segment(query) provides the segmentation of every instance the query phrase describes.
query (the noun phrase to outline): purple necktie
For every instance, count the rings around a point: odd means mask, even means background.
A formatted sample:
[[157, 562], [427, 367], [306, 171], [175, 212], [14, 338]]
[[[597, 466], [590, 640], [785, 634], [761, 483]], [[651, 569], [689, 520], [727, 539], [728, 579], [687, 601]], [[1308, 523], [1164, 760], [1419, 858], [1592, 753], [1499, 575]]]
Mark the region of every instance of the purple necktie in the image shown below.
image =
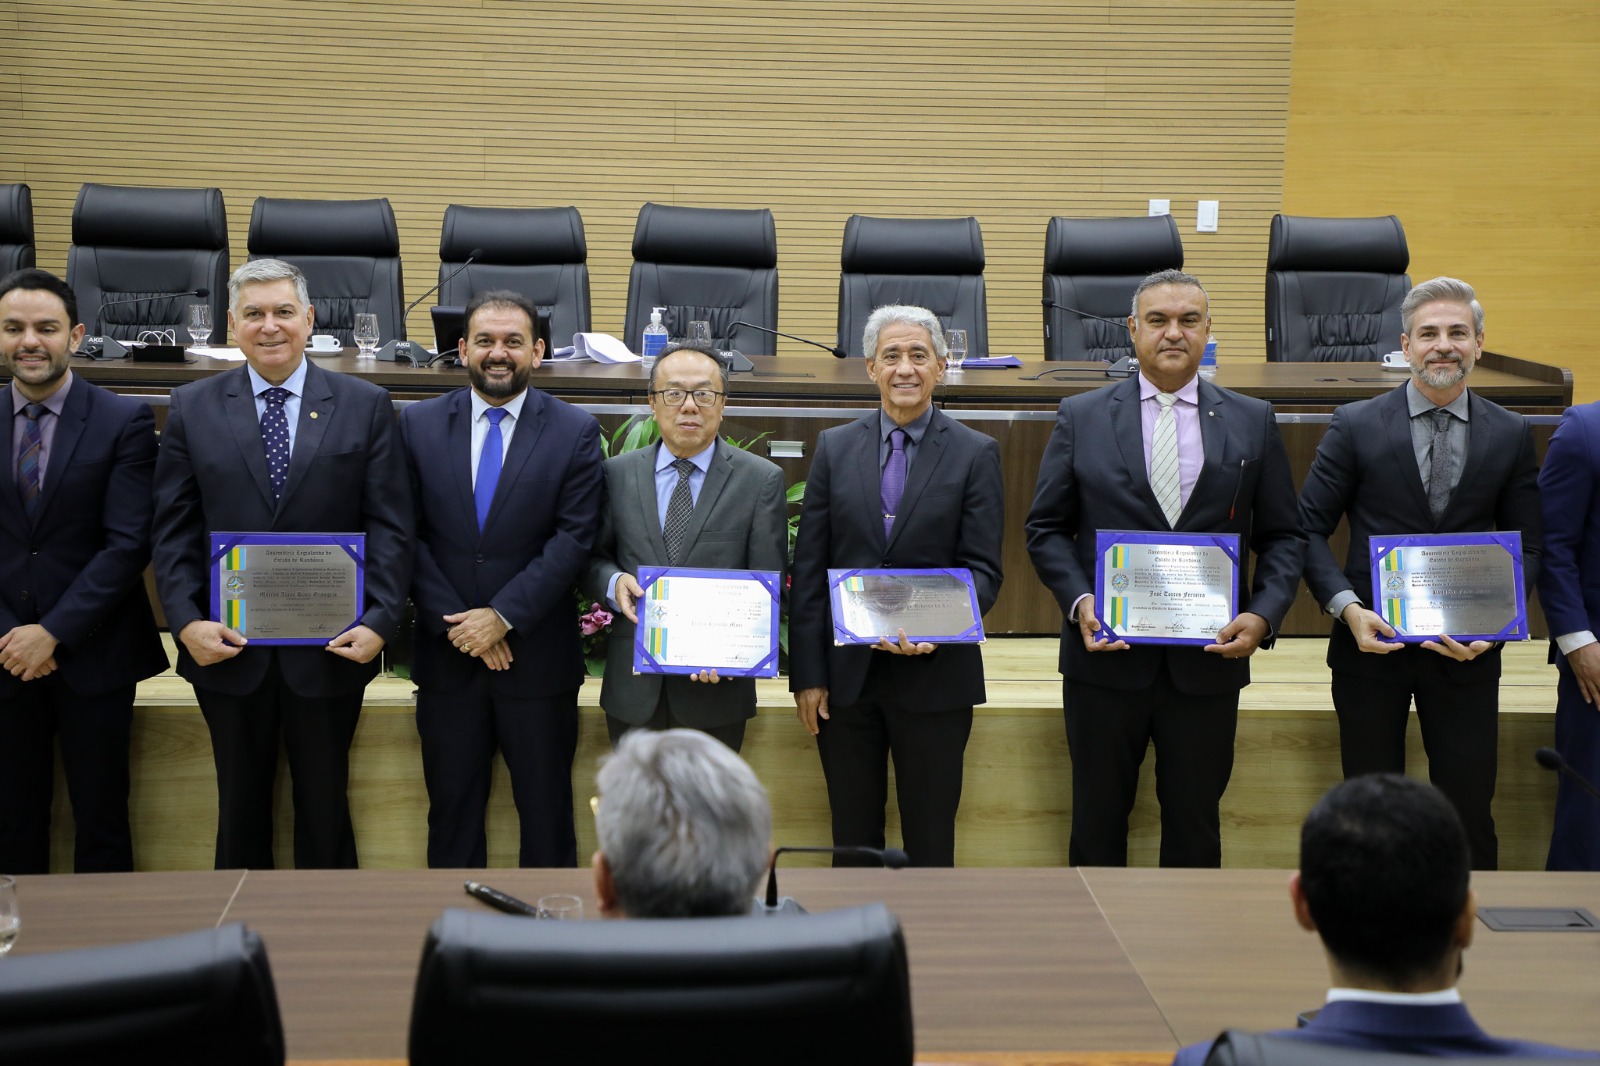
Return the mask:
[[18, 483], [26, 516], [31, 520], [36, 517], [39, 505], [42, 482], [40, 464], [43, 448], [40, 420], [48, 410], [43, 404], [29, 403], [23, 407], [23, 427], [18, 465]]
[[883, 511], [885, 538], [889, 535], [905, 488], [907, 473], [906, 449], [907, 435], [903, 429], [895, 428], [889, 435], [890, 451], [882, 474], [880, 495]]

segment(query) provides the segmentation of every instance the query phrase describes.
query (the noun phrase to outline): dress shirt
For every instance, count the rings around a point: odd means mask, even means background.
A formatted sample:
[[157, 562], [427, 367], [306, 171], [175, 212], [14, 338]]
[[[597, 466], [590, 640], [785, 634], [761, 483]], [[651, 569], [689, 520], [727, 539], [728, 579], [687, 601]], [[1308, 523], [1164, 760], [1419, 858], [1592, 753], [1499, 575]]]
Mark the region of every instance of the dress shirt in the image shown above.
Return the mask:
[[[1204, 462], [1204, 451], [1198, 412], [1198, 377], [1194, 377], [1174, 392], [1178, 402], [1173, 404], [1179, 455], [1180, 496], [1183, 506], [1187, 504]], [[1151, 463], [1154, 428], [1162, 407], [1156, 397], [1160, 390], [1141, 373], [1139, 377], [1142, 442], [1148, 478]]]
[[[493, 407], [474, 390], [469, 391], [472, 414], [471, 449], [469, 459], [469, 469], [472, 486], [475, 491], [482, 449], [490, 427], [487, 412]], [[499, 426], [502, 442], [502, 463], [509, 452], [512, 437], [527, 395], [525, 390], [499, 407], [506, 413]]]
[[[657, 444], [654, 471], [654, 483], [657, 506], [657, 529], [664, 527], [672, 495], [677, 485], [678, 473], [674, 465], [677, 458], [664, 444]], [[694, 465], [688, 477], [691, 499], [696, 505], [717, 446], [714, 441], [696, 455], [686, 457]], [[612, 611], [621, 610], [615, 596], [616, 585], [622, 574], [620, 572], [611, 576], [607, 586], [606, 597]]]
[[[56, 428], [65, 405], [65, 400], [75, 377], [69, 369], [64, 376], [61, 386], [41, 403], [54, 417], [42, 418], [39, 423], [41, 446], [39, 457], [39, 482], [42, 491], [48, 471], [48, 463]], [[14, 422], [13, 429], [12, 456], [21, 456], [24, 425], [23, 409], [34, 402], [23, 396], [13, 382], [12, 386]]]
[[901, 427], [880, 408], [880, 422], [878, 467], [881, 475], [886, 465], [891, 449], [889, 438], [894, 429], [904, 429], [907, 438], [904, 448], [908, 480], [921, 441], [931, 423], [933, 409], [931, 404], [926, 410], [909, 424]]
[[[307, 373], [306, 360], [302, 357], [299, 367], [280, 385], [290, 394], [284, 405], [284, 412], [287, 421], [291, 458], [297, 433], [297, 426]], [[267, 404], [264, 393], [274, 386], [247, 364], [247, 371], [250, 380], [258, 421], [264, 418]]]
[[1352, 1001], [1404, 1006], [1432, 1006], [1462, 1003], [1462, 999], [1458, 989], [1454, 987], [1428, 993], [1402, 993], [1345, 987], [1332, 987], [1327, 993], [1326, 1002]]

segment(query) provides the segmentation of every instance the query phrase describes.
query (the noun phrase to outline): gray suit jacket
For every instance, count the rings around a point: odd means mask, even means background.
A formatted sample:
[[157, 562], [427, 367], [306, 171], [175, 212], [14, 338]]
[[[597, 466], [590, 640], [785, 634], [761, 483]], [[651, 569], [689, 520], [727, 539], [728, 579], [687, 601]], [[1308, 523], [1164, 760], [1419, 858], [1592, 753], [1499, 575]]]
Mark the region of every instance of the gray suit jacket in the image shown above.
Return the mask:
[[[677, 565], [696, 568], [762, 570], [783, 573], [787, 554], [785, 485], [781, 470], [768, 460], [718, 441], [685, 538], [689, 550]], [[730, 724], [755, 715], [755, 688], [753, 679], [725, 679], [715, 686], [662, 675], [634, 675], [632, 665], [636, 626], [618, 613], [611, 633], [600, 703], [607, 714], [635, 726], [650, 720], [664, 691], [674, 718], [687, 725], [706, 728]], [[603, 465], [607, 493], [599, 534], [583, 580], [584, 591], [602, 604], [610, 578], [620, 572], [637, 575], [639, 567], [668, 565], [653, 483], [657, 446], [621, 454]]]

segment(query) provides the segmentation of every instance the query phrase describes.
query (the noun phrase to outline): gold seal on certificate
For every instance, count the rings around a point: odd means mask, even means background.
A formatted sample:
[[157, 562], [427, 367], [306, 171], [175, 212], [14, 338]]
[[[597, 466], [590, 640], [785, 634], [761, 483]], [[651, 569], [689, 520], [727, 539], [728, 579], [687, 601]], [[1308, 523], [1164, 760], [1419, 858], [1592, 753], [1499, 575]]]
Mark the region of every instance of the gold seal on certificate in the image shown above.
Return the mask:
[[1208, 645], [1217, 642], [1219, 632], [1237, 615], [1240, 541], [1236, 534], [1191, 534], [1106, 530], [1098, 531], [1095, 591], [1098, 613], [1111, 639], [1137, 643]]
[[244, 634], [255, 645], [321, 645], [358, 623], [364, 596], [364, 534], [212, 533], [211, 538], [211, 617]]

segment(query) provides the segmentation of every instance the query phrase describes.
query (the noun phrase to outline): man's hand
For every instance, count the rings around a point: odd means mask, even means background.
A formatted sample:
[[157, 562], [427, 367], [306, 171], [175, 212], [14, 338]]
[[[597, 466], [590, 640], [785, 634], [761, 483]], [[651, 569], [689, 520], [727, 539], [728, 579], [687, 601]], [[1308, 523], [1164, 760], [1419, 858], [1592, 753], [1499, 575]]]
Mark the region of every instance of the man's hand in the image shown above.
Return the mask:
[[1241, 612], [1219, 632], [1217, 643], [1205, 646], [1204, 651], [1219, 654], [1228, 659], [1247, 658], [1257, 650], [1270, 631], [1270, 627], [1265, 617], [1249, 612]]
[[1566, 661], [1578, 684], [1580, 692], [1586, 703], [1594, 706], [1600, 698], [1600, 642], [1585, 645], [1575, 650], [1566, 656]]
[[384, 639], [367, 626], [359, 624], [337, 636], [326, 645], [326, 649], [339, 656], [358, 663], [368, 663], [379, 654], [385, 643]]
[[47, 675], [55, 670], [56, 666], [53, 655], [59, 643], [42, 625], [27, 624], [13, 628], [0, 639], [0, 667], [23, 681], [30, 681]]
[[248, 642], [244, 635], [218, 622], [206, 620], [197, 620], [185, 625], [177, 636], [198, 666], [204, 667], [236, 656]]
[[814, 736], [819, 733], [818, 718], [826, 719], [830, 717], [828, 709], [828, 690], [825, 685], [801, 690], [794, 694], [797, 710], [797, 718], [810, 734]]
[[1093, 595], [1085, 595], [1077, 603], [1077, 622], [1085, 648], [1090, 652], [1097, 652], [1123, 650], [1129, 647], [1126, 641], [1118, 639], [1114, 642], [1110, 640], [1109, 631], [1104, 630], [1095, 612], [1095, 600]]
[[898, 641], [892, 641], [887, 637], [881, 637], [877, 644], [872, 646], [874, 650], [905, 656], [913, 656], [931, 654], [935, 649], [935, 645], [925, 642], [913, 644], [908, 641], [906, 632], [902, 627], [898, 631]]
[[503, 640], [477, 655], [487, 668], [497, 671], [509, 669], [514, 658], [507, 643]]
[[1359, 603], [1353, 602], [1344, 609], [1340, 616], [1351, 631], [1361, 652], [1384, 654], [1403, 648], [1403, 644], [1399, 642], [1384, 642], [1380, 637], [1395, 637], [1395, 630], [1377, 614]]
[[634, 604], [644, 593], [633, 574], [619, 573], [613, 591], [619, 612], [636, 625], [638, 621]]
[[1441, 635], [1438, 641], [1431, 640], [1422, 642], [1421, 646], [1442, 655], [1463, 662], [1470, 661], [1494, 647], [1493, 641], [1476, 640], [1464, 645], [1448, 635]]
[[702, 669], [701, 671], [688, 675], [690, 681], [710, 684], [714, 685], [720, 683], [720, 678], [716, 669]]
[[489, 607], [482, 607], [455, 614], [443, 616], [443, 620], [451, 627], [446, 634], [451, 644], [463, 653], [475, 657], [481, 657], [485, 651], [500, 643], [509, 631], [509, 627], [502, 621], [497, 611]]

